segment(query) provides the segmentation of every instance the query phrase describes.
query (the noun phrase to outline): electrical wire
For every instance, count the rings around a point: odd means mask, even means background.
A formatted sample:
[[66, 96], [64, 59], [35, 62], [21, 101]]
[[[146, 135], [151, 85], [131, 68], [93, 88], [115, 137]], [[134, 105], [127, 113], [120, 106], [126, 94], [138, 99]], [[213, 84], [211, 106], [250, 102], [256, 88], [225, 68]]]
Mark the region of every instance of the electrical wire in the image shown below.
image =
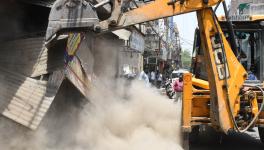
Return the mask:
[[180, 37], [181, 40], [185, 43], [189, 45], [193, 46], [193, 41], [188, 41], [185, 39]]

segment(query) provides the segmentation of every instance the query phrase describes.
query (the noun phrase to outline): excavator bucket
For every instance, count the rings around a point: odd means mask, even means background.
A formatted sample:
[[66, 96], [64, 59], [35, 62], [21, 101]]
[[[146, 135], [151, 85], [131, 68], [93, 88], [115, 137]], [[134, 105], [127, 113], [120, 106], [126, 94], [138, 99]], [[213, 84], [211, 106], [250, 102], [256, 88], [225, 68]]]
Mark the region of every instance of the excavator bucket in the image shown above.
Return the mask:
[[95, 27], [99, 24], [99, 20], [97, 14], [95, 10], [91, 4], [85, 0], [57, 0], [54, 4], [52, 8], [50, 13], [48, 26], [46, 34], [46, 41], [50, 41], [59, 35], [57, 33], [67, 32], [67, 31], [76, 29], [80, 30], [80, 28], [85, 29], [90, 29], [92, 30], [97, 28]]

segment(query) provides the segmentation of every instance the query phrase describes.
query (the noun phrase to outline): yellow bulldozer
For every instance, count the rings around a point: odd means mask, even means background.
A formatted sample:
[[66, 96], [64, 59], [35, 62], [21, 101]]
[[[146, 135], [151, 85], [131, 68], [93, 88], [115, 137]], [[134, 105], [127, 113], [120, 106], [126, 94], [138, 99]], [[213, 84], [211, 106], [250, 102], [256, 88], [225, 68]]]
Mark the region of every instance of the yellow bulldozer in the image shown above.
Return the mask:
[[[197, 39], [195, 47], [195, 54], [192, 73], [186, 73], [183, 78], [184, 84], [182, 106], [182, 130], [186, 149], [188, 149], [188, 143], [189, 135], [196, 126], [203, 125], [207, 125], [212, 127], [218, 131], [227, 134], [231, 132], [244, 132], [253, 127], [258, 127], [261, 140], [264, 143], [264, 94], [262, 82], [253, 82], [247, 80], [250, 75], [247, 71], [249, 67], [243, 67], [243, 60], [242, 49], [236, 45], [235, 32], [241, 30], [238, 28], [233, 29], [230, 18], [226, 13], [225, 22], [221, 21], [216, 15], [213, 7], [223, 5], [226, 11], [226, 4], [224, 0], [156, 0], [143, 3], [136, 8], [128, 9], [125, 7], [133, 0], [104, 0], [94, 5], [89, 0], [56, 0], [52, 6], [45, 38], [45, 50], [56, 50], [55, 44], [63, 38], [68, 38], [67, 47], [73, 47], [74, 51], [70, 54], [75, 55], [75, 45], [70, 42], [81, 40], [81, 33], [86, 32], [92, 34], [101, 34], [105, 33], [137, 24], [158, 19], [192, 12], [196, 12], [198, 22]], [[110, 4], [111, 8], [110, 16], [100, 17], [96, 9]], [[242, 31], [239, 35], [242, 41], [250, 37], [252, 41], [257, 38], [256, 34], [251, 32], [250, 25], [245, 39], [243, 39]], [[258, 24], [262, 28], [263, 21], [254, 17], [248, 17], [251, 19], [257, 19], [250, 22]], [[248, 64], [253, 64], [256, 55], [254, 55]], [[263, 66], [263, 59], [259, 59], [259, 66]], [[76, 36], [71, 34], [72, 32], [79, 33]], [[264, 35], [262, 29], [262, 43]], [[262, 76], [263, 69], [259, 72]], [[80, 90], [85, 94], [85, 89]], [[257, 46], [253, 42], [252, 47]], [[263, 52], [259, 50], [262, 55]], [[81, 73], [80, 77], [83, 77]]]
[[[87, 0], [57, 0], [53, 6], [50, 14], [49, 23], [46, 36], [46, 46], [48, 47], [62, 34], [74, 31], [84, 31], [86, 30], [93, 31], [98, 34], [111, 31], [140, 23], [167, 17], [193, 12], [197, 12], [198, 27], [199, 47], [200, 51], [195, 56], [196, 65], [193, 65], [194, 70], [193, 74], [184, 74], [184, 85], [182, 105], [182, 129], [185, 143], [188, 142], [188, 136], [194, 127], [201, 125], [207, 125], [212, 127], [216, 130], [228, 134], [231, 132], [244, 132], [253, 127], [259, 127], [261, 141], [264, 141], [264, 112], [263, 87], [262, 83], [256, 82], [248, 82], [249, 75], [246, 68], [242, 65], [242, 51], [236, 46], [233, 28], [228, 15], [225, 16], [227, 25], [225, 33], [223, 32], [218, 19], [212, 7], [223, 4], [226, 13], [226, 4], [224, 0], [159, 0], [151, 1], [142, 5], [137, 8], [128, 10], [124, 8], [125, 4], [132, 1], [112, 0], [106, 0], [96, 5], [91, 5]], [[106, 20], [99, 20], [96, 11], [97, 8], [110, 3], [112, 7], [111, 14]], [[199, 71], [199, 62], [203, 62], [204, 69]], [[201, 74], [206, 71], [206, 77], [202, 79]]]

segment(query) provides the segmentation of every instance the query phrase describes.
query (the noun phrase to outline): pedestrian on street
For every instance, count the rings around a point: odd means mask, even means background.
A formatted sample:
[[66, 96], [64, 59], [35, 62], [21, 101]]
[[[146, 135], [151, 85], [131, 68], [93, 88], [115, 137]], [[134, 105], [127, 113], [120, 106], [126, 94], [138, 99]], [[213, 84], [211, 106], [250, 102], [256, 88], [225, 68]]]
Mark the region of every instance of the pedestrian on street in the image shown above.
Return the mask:
[[150, 77], [150, 81], [152, 85], [154, 85], [156, 78], [155, 72], [153, 71], [151, 71]]
[[141, 80], [145, 82], [146, 87], [150, 87], [148, 75], [146, 74], [147, 70], [145, 73], [144, 69], [140, 74], [139, 76], [139, 80]]
[[158, 77], [157, 82], [157, 88], [160, 88], [161, 86], [162, 81], [163, 77], [162, 79], [162, 74], [160, 73], [158, 73], [158, 75], [157, 79]]
[[179, 98], [181, 101], [182, 97], [183, 85], [183, 76], [181, 75], [178, 80], [175, 81], [173, 85], [173, 88], [175, 92], [175, 101], [173, 102], [178, 102]]

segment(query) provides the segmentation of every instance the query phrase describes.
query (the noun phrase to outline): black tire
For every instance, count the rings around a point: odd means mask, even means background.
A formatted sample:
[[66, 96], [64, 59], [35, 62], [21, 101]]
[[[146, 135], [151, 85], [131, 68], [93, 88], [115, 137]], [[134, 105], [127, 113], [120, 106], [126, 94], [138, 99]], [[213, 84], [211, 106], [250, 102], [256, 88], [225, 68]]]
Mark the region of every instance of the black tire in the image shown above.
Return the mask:
[[258, 127], [259, 136], [262, 143], [264, 143], [264, 127]]
[[172, 99], [172, 96], [170, 94], [168, 95], [169, 99]]
[[199, 137], [198, 138], [199, 134], [200, 126], [194, 126], [192, 129], [192, 131], [189, 136], [189, 142], [194, 144], [198, 143]]
[[170, 88], [169, 87], [166, 91], [167, 96], [171, 99], [173, 98], [174, 94], [173, 90]]
[[189, 140], [189, 133], [185, 132], [184, 132], [182, 136], [183, 136], [182, 139], [183, 137], [182, 142], [182, 146], [184, 150], [189, 150], [189, 143], [190, 145]]
[[169, 94], [169, 98], [172, 99], [173, 99], [174, 93], [172, 90]]
[[170, 99], [174, 98], [173, 97], [173, 95], [169, 92], [167, 95], [169, 98]]

